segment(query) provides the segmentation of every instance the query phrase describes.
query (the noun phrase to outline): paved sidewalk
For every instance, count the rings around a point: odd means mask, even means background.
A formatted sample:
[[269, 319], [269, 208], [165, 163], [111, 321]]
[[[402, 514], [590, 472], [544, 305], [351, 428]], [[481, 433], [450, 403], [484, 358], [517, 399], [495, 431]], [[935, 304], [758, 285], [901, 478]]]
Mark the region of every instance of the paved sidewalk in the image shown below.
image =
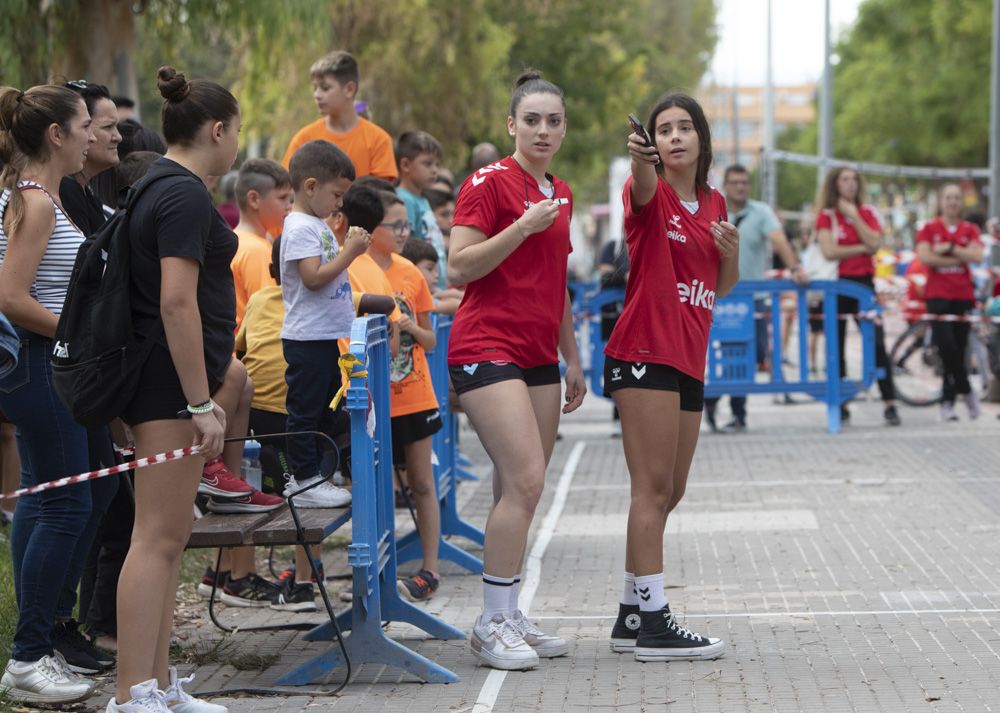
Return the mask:
[[[408, 626], [390, 624], [388, 633], [459, 674], [460, 683], [425, 686], [397, 670], [365, 665], [339, 697], [243, 698], [217, 699], [235, 713], [306, 710], [482, 713], [585, 711], [735, 712], [740, 711], [1000, 711], [1000, 428], [990, 404], [979, 422], [937, 423], [935, 410], [902, 409], [902, 428], [883, 427], [880, 403], [853, 403], [852, 422], [841, 435], [827, 435], [823, 406], [813, 403], [776, 407], [767, 396], [750, 399], [750, 431], [736, 436], [702, 434], [686, 498], [669, 523], [666, 544], [668, 599], [689, 628], [726, 639], [726, 657], [714, 662], [643, 664], [610, 651], [607, 640], [620, 593], [628, 487], [621, 442], [610, 438], [610, 404], [591, 396], [582, 412], [565, 419], [529, 547], [540, 555], [539, 533], [546, 544], [530, 612], [543, 628], [571, 640], [570, 656], [546, 661], [535, 671], [501, 676], [475, 666], [465, 642], [434, 642]], [[289, 667], [326, 647], [289, 634], [237, 634], [229, 638], [245, 650], [279, 655], [276, 664], [262, 672], [239, 672], [229, 666], [204, 666], [197, 672], [196, 689], [270, 685]], [[451, 569], [428, 609], [467, 631], [480, 607], [480, 578]], [[487, 479], [460, 486], [464, 517], [482, 525], [491, 498]], [[223, 609], [223, 619], [248, 625], [295, 616], [310, 622], [319, 616]], [[462, 445], [486, 475], [484, 455], [471, 432], [464, 431]], [[206, 620], [184, 628], [185, 635], [212, 640], [220, 637]]]

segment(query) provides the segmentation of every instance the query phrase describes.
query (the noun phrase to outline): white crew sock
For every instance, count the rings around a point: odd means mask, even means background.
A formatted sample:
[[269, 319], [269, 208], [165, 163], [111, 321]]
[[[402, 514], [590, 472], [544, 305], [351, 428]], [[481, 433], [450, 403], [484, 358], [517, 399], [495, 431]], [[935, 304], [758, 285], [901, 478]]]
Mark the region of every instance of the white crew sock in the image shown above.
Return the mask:
[[635, 583], [635, 575], [630, 572], [625, 572], [621, 603], [625, 605], [635, 606], [639, 604]]
[[519, 609], [519, 605], [518, 601], [521, 587], [522, 577], [520, 573], [514, 577], [514, 582], [510, 588], [508, 607], [506, 611], [511, 614]]
[[653, 575], [639, 576], [635, 577], [635, 582], [638, 599], [638, 603], [641, 611], [660, 611], [666, 604], [664, 589], [664, 574], [661, 572]]
[[511, 589], [515, 584], [516, 578], [497, 577], [483, 573], [483, 580], [484, 607], [481, 622], [488, 622], [494, 615], [507, 613], [511, 598]]

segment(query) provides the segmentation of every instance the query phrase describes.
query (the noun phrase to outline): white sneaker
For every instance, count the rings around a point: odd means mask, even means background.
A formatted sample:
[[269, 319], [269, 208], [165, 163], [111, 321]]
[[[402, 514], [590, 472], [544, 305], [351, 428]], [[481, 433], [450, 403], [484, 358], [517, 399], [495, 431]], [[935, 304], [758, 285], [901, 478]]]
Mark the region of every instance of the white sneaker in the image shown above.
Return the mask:
[[[327, 480], [305, 492], [294, 497], [294, 503], [297, 507], [314, 508], [326, 508], [345, 507], [351, 504], [352, 498], [350, 491], [332, 484]], [[322, 479], [321, 475], [300, 482], [292, 475], [288, 475], [283, 495], [287, 498], [293, 493]]]
[[940, 412], [942, 420], [946, 422], [955, 422], [959, 421], [959, 416], [955, 411], [953, 403], [945, 401], [941, 403]]
[[551, 658], [566, 655], [569, 649], [568, 643], [563, 638], [545, 634], [541, 631], [518, 609], [511, 614], [509, 619], [521, 635], [524, 640], [535, 652], [539, 658]]
[[174, 713], [227, 713], [228, 709], [224, 706], [204, 701], [196, 698], [184, 691], [183, 684], [189, 683], [195, 679], [193, 674], [183, 678], [178, 678], [176, 668], [171, 666], [169, 670], [170, 685], [163, 692], [164, 698], [169, 709]]
[[964, 396], [970, 419], [975, 421], [981, 414], [981, 409], [979, 397], [974, 388], [972, 388], [969, 393]]
[[536, 667], [539, 662], [539, 656], [525, 640], [514, 623], [500, 614], [483, 623], [480, 616], [475, 623], [470, 641], [473, 654], [482, 662], [493, 668], [505, 670], [524, 670]]
[[21, 702], [57, 704], [77, 702], [89, 697], [93, 691], [93, 684], [78, 677], [70, 671], [63, 661], [54, 656], [45, 656], [34, 662], [24, 662], [9, 660], [0, 681], [0, 688], [6, 689], [5, 693], [10, 699]]
[[104, 713], [170, 713], [170, 708], [167, 707], [163, 691], [158, 689], [158, 683], [156, 679], [151, 679], [135, 685], [130, 688], [131, 700], [119, 704], [113, 697], [108, 703]]

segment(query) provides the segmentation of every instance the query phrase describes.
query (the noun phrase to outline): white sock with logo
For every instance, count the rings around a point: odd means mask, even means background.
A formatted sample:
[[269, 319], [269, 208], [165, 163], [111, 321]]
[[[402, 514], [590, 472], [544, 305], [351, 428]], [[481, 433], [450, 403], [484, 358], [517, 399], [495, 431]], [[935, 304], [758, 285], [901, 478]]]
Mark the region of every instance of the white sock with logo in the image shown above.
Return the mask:
[[515, 583], [515, 578], [506, 578], [489, 575], [484, 573], [482, 577], [483, 581], [484, 607], [481, 619], [482, 624], [488, 621], [497, 614], [506, 614], [511, 600], [511, 590]]
[[519, 609], [519, 605], [518, 601], [521, 588], [522, 578], [522, 574], [520, 573], [514, 577], [514, 582], [510, 588], [508, 607], [506, 611], [511, 614]]
[[625, 572], [621, 603], [625, 605], [634, 606], [639, 604], [635, 583], [635, 575], [630, 572]]
[[635, 577], [636, 590], [638, 597], [638, 603], [641, 611], [658, 611], [666, 605], [664, 590], [664, 574], [661, 572], [653, 575], [639, 576]]

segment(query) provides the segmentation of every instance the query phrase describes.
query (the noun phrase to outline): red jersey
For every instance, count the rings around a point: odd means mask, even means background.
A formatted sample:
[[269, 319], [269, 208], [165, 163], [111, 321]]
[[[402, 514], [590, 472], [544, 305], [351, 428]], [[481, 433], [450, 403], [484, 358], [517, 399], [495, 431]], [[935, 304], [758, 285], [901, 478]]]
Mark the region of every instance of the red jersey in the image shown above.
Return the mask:
[[[842, 247], [863, 244], [852, 221], [838, 211], [823, 209], [816, 217], [815, 226], [816, 230], [831, 230], [831, 216], [835, 214], [837, 229], [835, 237], [838, 245]], [[874, 276], [874, 267], [873, 256], [864, 254], [840, 260], [838, 266], [838, 275], [843, 276]], [[882, 229], [881, 223], [874, 207], [869, 205], [863, 205], [858, 208], [861, 218], [869, 227], [881, 233]]]
[[707, 346], [721, 255], [710, 232], [710, 223], [728, 217], [725, 200], [716, 189], [700, 198], [698, 211], [692, 215], [682, 204], [675, 191], [666, 181], [659, 179], [654, 197], [637, 213], [632, 209], [631, 176], [626, 182], [623, 193], [626, 237], [631, 269], [626, 289], [625, 307], [605, 349], [606, 354], [622, 361], [647, 362], [669, 365], [700, 381], [704, 381]]
[[[565, 200], [555, 221], [544, 231], [531, 235], [490, 273], [469, 283], [454, 319], [450, 338], [448, 363], [454, 365], [469, 364], [484, 361], [508, 361], [525, 368], [558, 363], [559, 330], [567, 296], [567, 259], [571, 249], [569, 227], [573, 206], [572, 192], [559, 178], [550, 177], [554, 191], [552, 198]], [[535, 179], [524, 171], [511, 156], [480, 169], [466, 180], [459, 191], [454, 218], [454, 226], [469, 226], [480, 231], [490, 239], [508, 227], [533, 204], [546, 198]]]
[[[941, 299], [974, 301], [975, 295], [971, 272], [967, 263], [954, 266], [938, 267], [927, 267], [928, 275], [924, 295], [926, 299]], [[952, 227], [948, 227], [940, 217], [923, 225], [916, 237], [916, 243], [926, 242], [933, 248], [937, 245], [949, 243], [962, 247], [981, 242], [980, 232], [974, 224], [963, 221]]]

